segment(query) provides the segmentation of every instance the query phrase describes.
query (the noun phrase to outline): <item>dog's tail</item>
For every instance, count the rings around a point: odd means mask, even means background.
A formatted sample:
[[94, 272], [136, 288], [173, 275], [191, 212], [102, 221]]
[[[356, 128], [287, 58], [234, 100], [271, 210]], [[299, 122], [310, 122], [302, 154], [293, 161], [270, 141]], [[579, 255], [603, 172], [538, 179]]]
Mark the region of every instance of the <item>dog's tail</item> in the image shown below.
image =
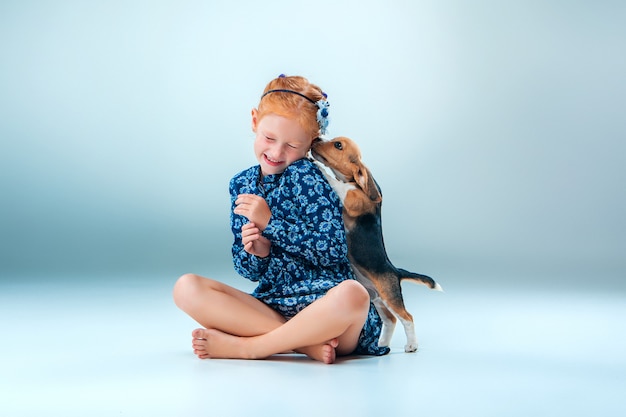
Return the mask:
[[434, 280], [430, 277], [425, 275], [411, 272], [403, 269], [397, 268], [400, 275], [400, 280], [411, 280], [418, 283], [425, 285], [430, 288], [437, 291], [443, 291], [442, 287]]

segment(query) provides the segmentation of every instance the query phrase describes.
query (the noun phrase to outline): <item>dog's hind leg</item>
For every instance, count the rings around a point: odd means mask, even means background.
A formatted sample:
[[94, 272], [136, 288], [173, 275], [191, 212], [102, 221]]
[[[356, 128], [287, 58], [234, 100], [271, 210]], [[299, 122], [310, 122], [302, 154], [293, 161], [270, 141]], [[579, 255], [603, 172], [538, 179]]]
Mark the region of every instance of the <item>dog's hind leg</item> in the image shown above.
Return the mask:
[[400, 321], [403, 325], [407, 341], [405, 345], [405, 353], [414, 352], [417, 350], [418, 346], [412, 315], [406, 310], [402, 296], [400, 283], [400, 279], [394, 275], [382, 281], [387, 285], [377, 288], [381, 298], [388, 310], [390, 310]]
[[357, 268], [353, 267], [356, 279], [365, 287], [370, 295], [370, 298], [376, 309], [383, 323], [381, 334], [379, 338], [378, 345], [380, 347], [385, 347], [389, 346], [397, 321], [396, 316], [387, 307], [384, 302], [380, 297], [377, 291], [376, 285], [365, 275]]
[[375, 296], [377, 297], [372, 298], [372, 302], [379, 314], [383, 323], [381, 334], [378, 344], [379, 347], [386, 347], [390, 345], [391, 339], [396, 326], [397, 320], [395, 316], [387, 307], [383, 301], [379, 296]]
[[406, 353], [416, 352], [418, 348], [418, 344], [415, 331], [414, 322], [411, 314], [402, 306], [401, 310], [397, 307], [394, 308], [390, 306], [387, 307], [396, 315], [398, 319], [403, 325], [407, 341], [404, 347]]
[[417, 351], [418, 345], [413, 320], [406, 320], [400, 317], [399, 318], [400, 322], [403, 324], [405, 332], [407, 338], [407, 342], [405, 346], [405, 352], [409, 353]]

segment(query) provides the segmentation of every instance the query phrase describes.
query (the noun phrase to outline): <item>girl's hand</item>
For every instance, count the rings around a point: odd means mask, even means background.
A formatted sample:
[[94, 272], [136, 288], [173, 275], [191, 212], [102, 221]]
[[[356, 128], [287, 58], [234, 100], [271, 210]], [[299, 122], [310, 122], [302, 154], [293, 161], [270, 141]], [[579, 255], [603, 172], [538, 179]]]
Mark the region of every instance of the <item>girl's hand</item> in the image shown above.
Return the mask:
[[257, 226], [253, 223], [248, 223], [242, 226], [242, 242], [244, 246], [244, 250], [249, 253], [264, 258], [269, 256], [271, 243], [268, 239], [261, 235], [261, 232]]
[[253, 194], [240, 194], [235, 202], [236, 206], [234, 210], [234, 213], [245, 217], [252, 223], [256, 224], [262, 232], [266, 228], [271, 216], [270, 208], [264, 198]]

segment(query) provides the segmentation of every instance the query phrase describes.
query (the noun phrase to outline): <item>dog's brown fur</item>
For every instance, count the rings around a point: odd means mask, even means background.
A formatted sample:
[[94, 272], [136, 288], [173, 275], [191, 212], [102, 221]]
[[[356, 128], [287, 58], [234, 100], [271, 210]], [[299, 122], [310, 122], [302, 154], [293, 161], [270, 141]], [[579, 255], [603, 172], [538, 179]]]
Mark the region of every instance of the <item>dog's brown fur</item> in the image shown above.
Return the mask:
[[412, 316], [405, 308], [400, 284], [401, 280], [408, 279], [424, 284], [433, 289], [441, 290], [440, 286], [430, 277], [397, 268], [388, 260], [384, 245], [381, 221], [382, 194], [370, 171], [362, 162], [359, 147], [350, 139], [343, 136], [327, 141], [315, 141], [310, 152], [314, 158], [332, 171], [337, 179], [329, 175], [321, 168], [343, 203], [343, 215], [349, 251], [349, 258], [358, 279], [368, 290], [372, 296], [372, 300], [384, 322], [383, 331], [379, 342], [379, 346], [388, 346], [398, 317], [404, 326], [407, 340], [404, 351], [409, 352], [417, 351], [417, 345]]

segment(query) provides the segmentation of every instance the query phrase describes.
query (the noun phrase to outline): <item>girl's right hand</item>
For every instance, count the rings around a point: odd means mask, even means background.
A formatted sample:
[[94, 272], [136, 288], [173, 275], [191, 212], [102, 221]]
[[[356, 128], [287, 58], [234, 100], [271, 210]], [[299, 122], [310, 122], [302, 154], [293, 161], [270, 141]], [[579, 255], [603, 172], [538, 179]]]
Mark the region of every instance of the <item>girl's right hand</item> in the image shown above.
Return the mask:
[[235, 207], [233, 211], [236, 214], [246, 217], [251, 223], [255, 223], [263, 231], [267, 226], [271, 217], [271, 211], [267, 203], [263, 197], [252, 194], [239, 194], [235, 202]]
[[260, 229], [255, 224], [250, 222], [242, 226], [242, 241], [245, 251], [253, 255], [263, 258], [269, 256], [271, 243], [266, 237], [262, 236]]

